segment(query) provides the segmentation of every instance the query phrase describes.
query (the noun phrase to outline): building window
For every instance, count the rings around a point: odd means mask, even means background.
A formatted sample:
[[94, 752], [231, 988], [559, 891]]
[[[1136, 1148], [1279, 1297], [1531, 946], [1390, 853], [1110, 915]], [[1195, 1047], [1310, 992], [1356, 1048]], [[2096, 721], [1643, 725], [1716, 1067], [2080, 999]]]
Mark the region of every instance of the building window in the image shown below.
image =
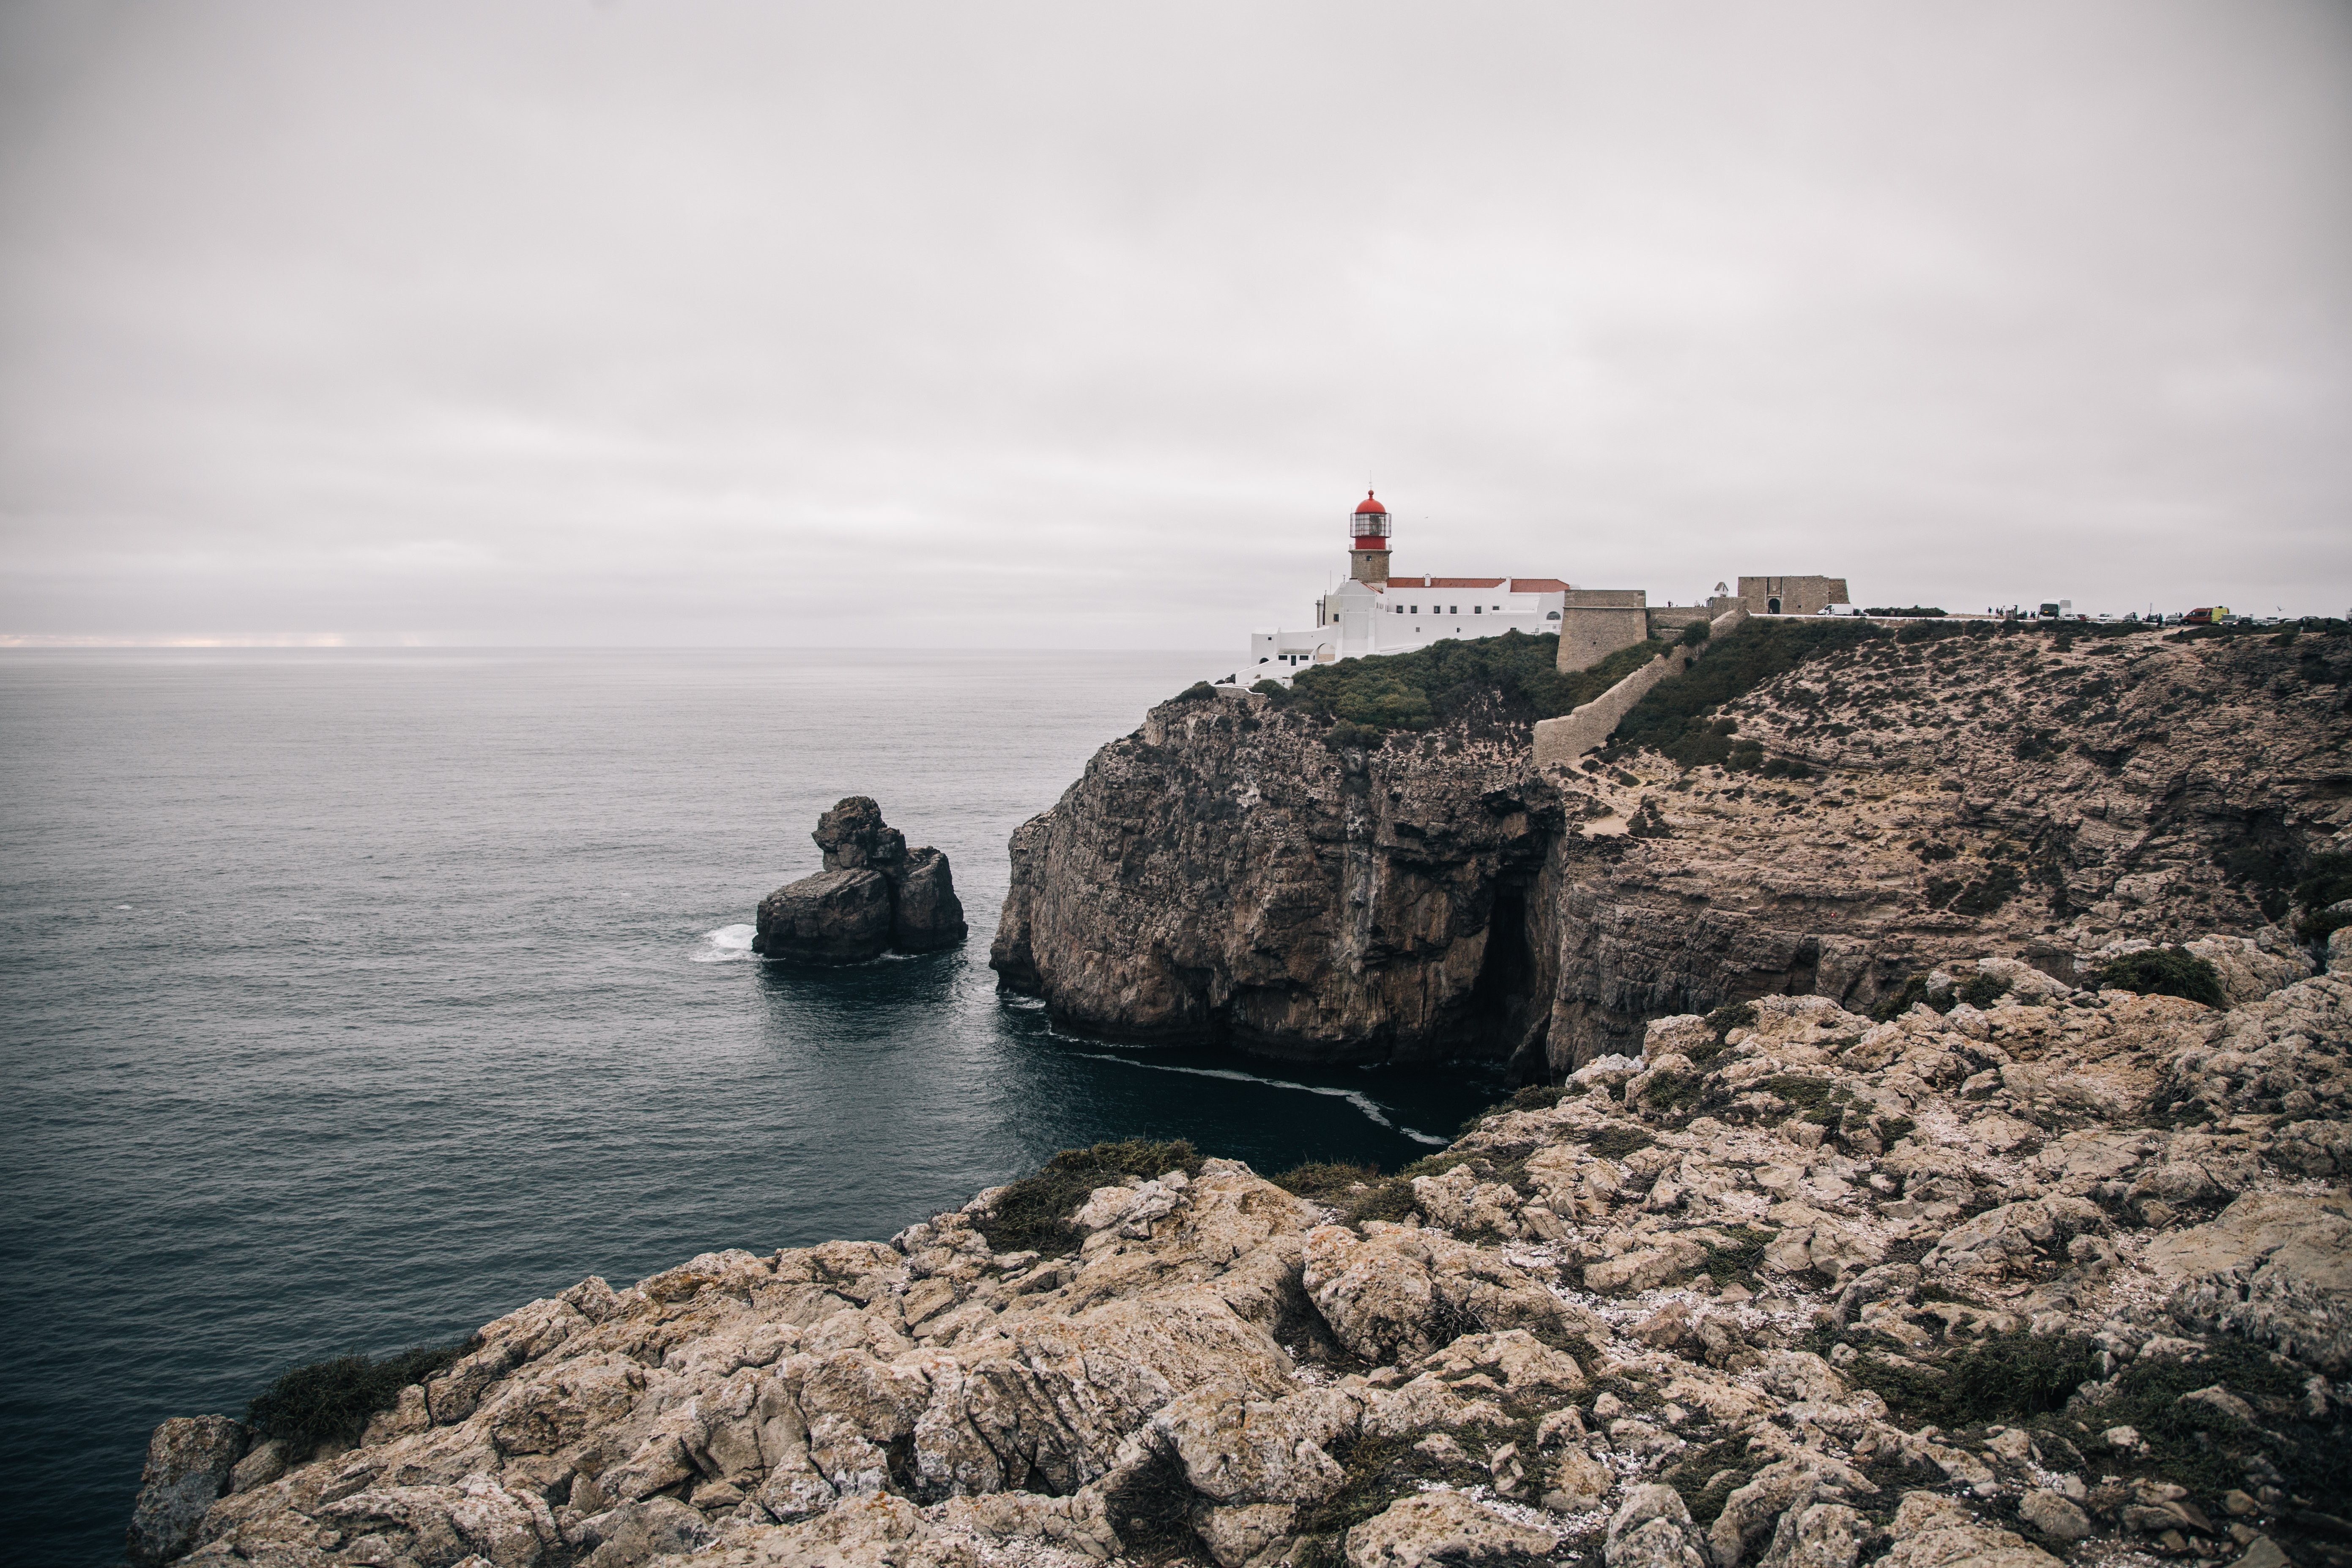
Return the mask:
[[1561, 619], [1560, 611], [1549, 612], [1546, 618], [1550, 621], [1558, 621]]
[[1484, 606], [1474, 605], [1473, 613], [1475, 615], [1482, 614]]
[[1458, 614], [1458, 605], [1454, 606], [1449, 606], [1448, 614]]
[[1768, 614], [1779, 615], [1781, 611], [1781, 600], [1777, 597], [1768, 598]]

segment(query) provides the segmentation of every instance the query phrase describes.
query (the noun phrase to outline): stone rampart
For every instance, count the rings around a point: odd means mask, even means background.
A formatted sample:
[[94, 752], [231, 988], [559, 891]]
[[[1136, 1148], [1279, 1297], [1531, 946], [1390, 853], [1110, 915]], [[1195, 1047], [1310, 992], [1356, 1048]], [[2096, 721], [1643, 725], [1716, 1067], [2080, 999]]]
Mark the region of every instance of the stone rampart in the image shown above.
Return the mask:
[[1623, 679], [1599, 696], [1563, 717], [1538, 721], [1534, 728], [1534, 761], [1537, 768], [1568, 764], [1604, 744], [1623, 716], [1661, 680], [1680, 672], [1718, 637], [1727, 634], [1749, 616], [1745, 605], [1737, 605], [1709, 622], [1710, 638], [1696, 648], [1679, 645]]

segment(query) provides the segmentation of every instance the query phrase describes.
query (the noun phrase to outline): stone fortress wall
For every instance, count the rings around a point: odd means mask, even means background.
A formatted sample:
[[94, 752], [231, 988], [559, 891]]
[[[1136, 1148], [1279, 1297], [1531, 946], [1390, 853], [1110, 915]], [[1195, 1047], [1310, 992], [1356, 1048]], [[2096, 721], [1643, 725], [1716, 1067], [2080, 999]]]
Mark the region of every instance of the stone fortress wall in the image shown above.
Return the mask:
[[[1748, 607], [1737, 599], [1717, 599], [1706, 605], [1645, 611], [1645, 617], [1675, 616], [1671, 633], [1664, 626], [1656, 626], [1656, 635], [1679, 635], [1680, 629], [1703, 619], [1710, 625], [1709, 639], [1695, 647], [1679, 643], [1611, 687], [1608, 690], [1563, 717], [1538, 721], [1534, 730], [1534, 759], [1537, 768], [1568, 764], [1602, 745], [1626, 713], [1660, 681], [1682, 670], [1704, 653], [1716, 637], [1728, 634], [1748, 616]], [[1568, 664], [1569, 633], [1562, 631], [1562, 669], [1588, 668], [1606, 653], [1571, 667]], [[1639, 635], [1606, 649], [1611, 652], [1643, 640]], [[1571, 620], [1578, 615], [1572, 592], [1567, 615]]]
[[1742, 576], [1738, 579], [1738, 595], [1752, 615], [1812, 615], [1832, 605], [1850, 605], [1852, 601], [1845, 578], [1813, 575], [1785, 575], [1781, 576]]
[[[1565, 595], [1557, 666], [1565, 674], [1590, 668], [1613, 653], [1653, 637], [1676, 639], [1691, 624], [1709, 623], [1711, 638], [1727, 633], [1751, 615], [1812, 615], [1828, 606], [1851, 603], [1846, 579], [1819, 575], [1740, 576], [1738, 595], [1715, 595], [1704, 605], [1648, 606], [1645, 589], [1571, 589]], [[1603, 744], [1621, 719], [1657, 683], [1704, 654], [1706, 643], [1695, 648], [1677, 645], [1565, 717], [1539, 721], [1535, 730], [1535, 762], [1538, 767], [1570, 763]]]

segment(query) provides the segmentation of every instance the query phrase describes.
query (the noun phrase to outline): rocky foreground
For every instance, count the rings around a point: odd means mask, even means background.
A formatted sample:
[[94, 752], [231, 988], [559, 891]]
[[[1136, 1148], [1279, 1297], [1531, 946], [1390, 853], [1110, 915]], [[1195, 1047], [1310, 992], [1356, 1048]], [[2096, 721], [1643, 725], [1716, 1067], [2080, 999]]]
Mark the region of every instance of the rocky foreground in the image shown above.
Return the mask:
[[2327, 974], [2284, 943], [2205, 942], [2234, 1006], [2073, 987], [2008, 957], [1949, 966], [1892, 1023], [1803, 994], [1650, 1023], [1638, 1055], [1607, 1056], [1479, 1121], [1449, 1150], [1402, 1177], [1308, 1170], [1280, 1186], [1233, 1161], [1190, 1161], [1075, 1192], [1045, 1247], [1001, 1247], [1037, 1184], [995, 1189], [883, 1242], [707, 1255], [619, 1291], [594, 1279], [487, 1325], [454, 1367], [404, 1394], [353, 1447], [303, 1461], [217, 1417], [159, 1429], [133, 1548], [202, 1564], [632, 1564], [1058, 1565], [1185, 1560], [1250, 1568], [1603, 1562], [1614, 1568], [2179, 1563], [2352, 1562], [2342, 1379], [2352, 1367], [2352, 945]]

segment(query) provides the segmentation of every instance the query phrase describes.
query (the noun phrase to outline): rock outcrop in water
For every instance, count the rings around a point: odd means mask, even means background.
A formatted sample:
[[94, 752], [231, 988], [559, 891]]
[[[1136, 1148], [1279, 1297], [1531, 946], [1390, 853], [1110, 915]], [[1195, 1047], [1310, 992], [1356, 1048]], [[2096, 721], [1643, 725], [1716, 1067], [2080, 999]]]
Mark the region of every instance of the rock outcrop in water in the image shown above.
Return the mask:
[[1640, 1047], [1485, 1116], [1452, 1148], [1396, 1178], [1302, 1173], [1303, 1197], [1230, 1161], [1183, 1162], [1072, 1196], [1044, 1246], [1007, 1251], [990, 1237], [1037, 1234], [1036, 1185], [997, 1188], [883, 1242], [705, 1255], [619, 1291], [594, 1279], [485, 1326], [461, 1359], [377, 1416], [358, 1446], [293, 1466], [189, 1464], [156, 1484], [227, 1486], [194, 1532], [194, 1563], [631, 1568], [648, 1563], [1066, 1568], [1108, 1562], [1311, 1568], [1603, 1562], [1611, 1568], [1818, 1568], [2128, 1562], [2352, 1563], [2342, 1483], [2352, 1336], [2352, 977], [2218, 939], [2242, 957], [2235, 1007], [2074, 987], [1998, 953], [1952, 968], [1961, 991], [1876, 1025], [1822, 995], [1771, 995], [1717, 1014], [1654, 1019]]
[[968, 934], [961, 907], [953, 890], [948, 858], [934, 847], [908, 848], [902, 833], [887, 826], [875, 801], [852, 795], [824, 814], [812, 837], [822, 851], [824, 870], [773, 891], [758, 905], [753, 951], [771, 960], [819, 964], [866, 963], [887, 951], [920, 952], [955, 946]]
[[1651, 1019], [1767, 994], [1821, 993], [1865, 1012], [1943, 960], [1989, 952], [2041, 964], [2072, 982], [2105, 949], [2212, 931], [2281, 944], [2287, 886], [2352, 823], [2346, 637], [2175, 642], [2155, 633], [2059, 645], [2036, 635], [1872, 642], [1817, 658], [1765, 683], [1721, 711], [1748, 759], [1805, 778], [1680, 767], [1648, 751], [1538, 773], [1524, 725], [1462, 726], [1334, 752], [1323, 722], [1246, 693], [1179, 699], [1153, 709], [1140, 732], [1104, 748], [1057, 805], [1014, 834], [1011, 888], [992, 960], [1008, 988], [1040, 994], [1058, 1019], [1106, 1033], [1223, 1040], [1249, 1051], [1337, 1061], [1480, 1055], [1513, 1059], [1522, 1079], [1559, 1078], [1599, 1056], [1637, 1047]]

